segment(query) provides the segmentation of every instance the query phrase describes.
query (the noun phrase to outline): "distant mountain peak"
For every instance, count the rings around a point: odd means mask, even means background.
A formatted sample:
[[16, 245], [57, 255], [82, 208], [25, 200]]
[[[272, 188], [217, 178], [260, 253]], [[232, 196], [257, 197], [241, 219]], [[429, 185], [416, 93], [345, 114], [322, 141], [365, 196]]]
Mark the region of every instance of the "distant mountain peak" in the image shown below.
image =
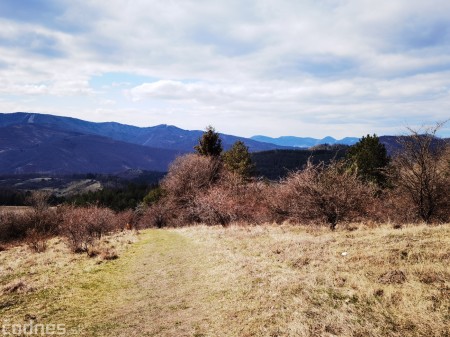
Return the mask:
[[334, 138], [330, 136], [328, 136], [323, 138], [322, 137], [321, 142], [331, 143], [332, 144], [336, 143], [337, 140]]
[[275, 138], [259, 135], [250, 138], [259, 141], [269, 143], [281, 146], [287, 146], [301, 148], [309, 148], [317, 145], [326, 144], [335, 145], [333, 144], [352, 145], [354, 144], [360, 139], [355, 137], [348, 137], [338, 140], [330, 136], [319, 139], [308, 137], [284, 136]]

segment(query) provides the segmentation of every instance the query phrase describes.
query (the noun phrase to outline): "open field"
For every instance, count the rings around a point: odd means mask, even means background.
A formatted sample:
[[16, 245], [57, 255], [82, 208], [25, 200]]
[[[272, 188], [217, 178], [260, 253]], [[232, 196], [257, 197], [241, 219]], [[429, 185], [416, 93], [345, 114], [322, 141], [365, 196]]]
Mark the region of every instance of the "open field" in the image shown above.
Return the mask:
[[99, 252], [114, 250], [120, 258], [109, 261], [102, 252], [94, 258], [71, 254], [61, 239], [52, 239], [46, 252], [38, 254], [23, 246], [0, 252], [0, 316], [3, 322], [22, 324], [29, 322], [64, 324], [67, 335], [92, 336], [450, 336], [450, 226], [407, 226], [399, 230], [388, 226], [372, 228], [354, 226], [332, 232], [323, 228], [285, 226], [230, 227], [226, 228], [202, 226], [163, 230], [149, 229], [140, 233], [124, 232], [103, 240]]

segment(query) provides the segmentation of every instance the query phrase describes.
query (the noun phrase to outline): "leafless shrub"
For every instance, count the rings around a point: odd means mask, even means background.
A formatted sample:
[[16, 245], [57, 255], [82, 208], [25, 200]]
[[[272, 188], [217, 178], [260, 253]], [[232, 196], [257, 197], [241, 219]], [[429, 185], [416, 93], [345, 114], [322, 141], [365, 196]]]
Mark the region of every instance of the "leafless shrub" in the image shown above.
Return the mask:
[[275, 197], [279, 199], [271, 204], [277, 215], [297, 222], [316, 221], [327, 223], [333, 230], [340, 221], [354, 221], [367, 215], [368, 206], [373, 202], [374, 193], [372, 187], [361, 182], [356, 174], [345, 169], [345, 164], [338, 162], [334, 162], [327, 166], [323, 164], [315, 165], [309, 163], [304, 170], [293, 173], [284, 181], [278, 186]]
[[135, 228], [137, 223], [137, 216], [133, 210], [126, 210], [116, 214], [116, 221], [115, 221], [121, 230], [131, 230]]
[[401, 224], [414, 223], [417, 219], [417, 214], [409, 199], [405, 197], [405, 194], [400, 193], [398, 189], [392, 189], [384, 192], [382, 197], [383, 198], [379, 199], [381, 208], [380, 217], [382, 222], [392, 222], [396, 224], [401, 227]]
[[165, 227], [171, 224], [171, 220], [173, 217], [171, 212], [170, 207], [164, 199], [164, 202], [159, 202], [148, 207], [144, 210], [139, 220], [139, 226], [145, 228], [153, 227], [160, 228]]
[[60, 220], [60, 215], [53, 209], [48, 208], [44, 209], [29, 209], [17, 211], [0, 212], [0, 242], [6, 243], [15, 241], [28, 240], [33, 250], [36, 245], [41, 247], [35, 251], [41, 251], [44, 247], [43, 241], [50, 237], [58, 234], [58, 227]]
[[36, 252], [42, 252], [46, 250], [46, 242], [51, 237], [58, 234], [58, 229], [60, 221], [60, 213], [56, 212], [56, 210], [49, 207], [48, 201], [50, 194], [45, 191], [34, 191], [28, 199], [28, 203], [32, 206], [31, 211], [27, 212], [28, 223], [26, 234], [26, 241], [29, 247]]
[[290, 207], [290, 205], [293, 201], [292, 200], [293, 197], [291, 189], [288, 184], [287, 179], [279, 183], [273, 183], [268, 186], [266, 190], [267, 200], [267, 206], [271, 216], [271, 221], [280, 224], [288, 220], [292, 217], [293, 211]]
[[73, 252], [86, 252], [96, 240], [101, 238], [102, 235], [111, 232], [117, 228], [117, 220], [113, 211], [105, 208], [101, 208], [94, 206], [83, 208], [65, 207], [64, 212], [64, 216], [61, 227], [61, 232], [67, 240]]
[[212, 225], [227, 225], [232, 222], [244, 222], [248, 224], [255, 224], [265, 222], [270, 219], [266, 201], [266, 195], [265, 191], [267, 187], [263, 182], [246, 182], [238, 175], [228, 172], [224, 172], [219, 182], [204, 193], [198, 195], [195, 199], [195, 203], [201, 222]]
[[31, 229], [27, 231], [26, 238], [26, 242], [29, 248], [33, 251], [37, 253], [41, 253], [47, 250], [47, 242], [50, 237], [50, 235], [45, 233], [41, 233], [35, 229]]
[[33, 210], [37, 212], [42, 212], [48, 209], [49, 208], [48, 201], [50, 194], [48, 191], [38, 190], [40, 191], [35, 191], [27, 198], [26, 202], [31, 206], [32, 206]]
[[15, 212], [9, 211], [7, 212], [0, 212], [0, 242], [6, 243], [17, 240], [20, 240], [26, 237], [26, 233], [29, 227], [28, 217], [28, 213], [22, 212]]
[[213, 187], [205, 193], [196, 196], [194, 203], [195, 207], [195, 214], [197, 214], [199, 218], [199, 222], [205, 223], [209, 225], [228, 225], [232, 220], [232, 214], [235, 207], [234, 201], [228, 190], [220, 187]]
[[179, 205], [189, 204], [198, 193], [200, 191], [206, 190], [218, 179], [221, 166], [220, 161], [213, 157], [202, 156], [193, 154], [189, 154], [181, 157], [178, 157], [172, 164], [167, 175], [162, 182], [162, 188], [167, 194], [169, 198], [173, 198]]
[[211, 156], [202, 156], [194, 154], [189, 154], [176, 159], [171, 166], [167, 175], [162, 182], [161, 186], [166, 194], [157, 207], [150, 207], [154, 215], [153, 224], [157, 226], [166, 225], [181, 225], [190, 223], [201, 222], [200, 218], [195, 200], [200, 194], [206, 191], [218, 180], [221, 168], [221, 163], [218, 158]]
[[409, 137], [400, 137], [399, 142], [401, 146], [401, 150], [396, 154], [392, 163], [391, 177], [396, 192], [400, 198], [403, 198], [404, 210], [411, 209], [414, 211], [416, 219], [429, 223], [435, 220], [440, 221], [448, 221], [450, 218], [450, 200], [448, 190], [448, 186], [450, 186], [450, 165], [448, 160], [449, 144], [443, 140], [436, 137], [436, 133], [443, 124], [437, 124], [436, 126], [418, 130], [409, 129], [410, 133]]
[[163, 181], [161, 186], [164, 191], [164, 196], [159, 202], [148, 207], [140, 220], [144, 225], [153, 227], [178, 226], [194, 223], [199, 223], [227, 225], [231, 222], [245, 221], [251, 223], [258, 223], [268, 219], [266, 206], [263, 201], [264, 193], [262, 193], [263, 183], [249, 182], [238, 175], [227, 171], [223, 168], [219, 159], [211, 156], [188, 155], [177, 159], [172, 165], [167, 176]]

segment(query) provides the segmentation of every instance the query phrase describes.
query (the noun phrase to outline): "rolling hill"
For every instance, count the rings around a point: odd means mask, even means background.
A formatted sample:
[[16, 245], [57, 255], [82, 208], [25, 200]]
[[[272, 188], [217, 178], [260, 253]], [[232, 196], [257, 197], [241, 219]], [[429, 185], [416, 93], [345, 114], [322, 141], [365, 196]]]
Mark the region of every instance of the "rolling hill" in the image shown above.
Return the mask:
[[0, 128], [0, 174], [16, 173], [14, 174], [35, 173], [64, 174], [73, 173], [117, 173], [132, 169], [139, 169], [153, 171], [166, 171], [170, 162], [182, 152], [178, 151], [156, 148], [128, 143], [101, 136], [70, 131], [64, 131], [32, 123], [30, 124], [19, 124], [7, 126]]

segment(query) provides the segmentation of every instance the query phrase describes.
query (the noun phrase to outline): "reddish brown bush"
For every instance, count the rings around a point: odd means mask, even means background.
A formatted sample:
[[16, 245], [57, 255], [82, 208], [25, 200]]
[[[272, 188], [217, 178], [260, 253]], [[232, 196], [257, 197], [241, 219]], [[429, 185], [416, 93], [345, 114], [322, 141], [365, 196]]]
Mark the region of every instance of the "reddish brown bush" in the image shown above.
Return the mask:
[[218, 158], [195, 155], [188, 155], [179, 158], [173, 163], [161, 186], [164, 191], [163, 197], [159, 202], [148, 207], [141, 219], [142, 225], [155, 227], [172, 226], [180, 226], [193, 223], [201, 223], [226, 225], [231, 222], [244, 221], [251, 223], [259, 223], [268, 218], [266, 205], [262, 202], [264, 194], [260, 192], [264, 184], [244, 181], [241, 176], [226, 171]]
[[144, 228], [153, 227], [160, 228], [168, 226], [173, 224], [174, 215], [173, 217], [170, 207], [171, 208], [165, 200], [164, 201], [156, 203], [146, 208], [143, 212], [139, 219], [138, 226]]
[[173, 198], [178, 203], [183, 204], [191, 202], [194, 197], [201, 191], [208, 189], [213, 183], [217, 181], [221, 167], [221, 163], [217, 158], [213, 157], [202, 156], [194, 154], [191, 154], [180, 157], [178, 157], [172, 164], [167, 175], [162, 182], [161, 186], [169, 198]]
[[201, 222], [213, 225], [226, 225], [232, 222], [244, 222], [250, 224], [256, 224], [268, 221], [270, 217], [268, 210], [266, 198], [266, 193], [267, 185], [261, 182], [246, 182], [238, 175], [228, 172], [224, 172], [219, 182], [214, 186], [204, 193], [197, 195], [195, 202], [196, 208]]
[[136, 213], [132, 210], [125, 210], [127, 211], [123, 211], [116, 214], [116, 221], [115, 221], [118, 227], [118, 229], [123, 230], [130, 230], [136, 228], [137, 223], [138, 221], [138, 217]]
[[117, 229], [118, 225], [116, 216], [113, 211], [105, 208], [101, 208], [94, 206], [84, 208], [64, 207], [63, 214], [64, 214], [61, 226], [61, 233], [67, 240], [73, 252], [86, 252], [92, 244], [103, 235]]
[[29, 216], [29, 212], [14, 212], [11, 211], [7, 212], [0, 212], [0, 242], [7, 243], [12, 241], [24, 239], [26, 236], [27, 231], [30, 227]]
[[204, 193], [214, 184], [218, 181], [221, 169], [221, 163], [218, 158], [210, 156], [202, 156], [194, 154], [189, 154], [176, 159], [171, 166], [167, 175], [162, 182], [161, 186], [164, 192], [164, 196], [160, 201], [157, 206], [151, 207], [150, 210], [154, 216], [152, 223], [157, 226], [168, 225], [175, 226], [187, 224], [201, 221], [195, 200], [200, 194]]
[[50, 237], [58, 234], [58, 228], [60, 220], [60, 214], [54, 209], [48, 208], [38, 209], [32, 208], [34, 209], [28, 209], [5, 212], [0, 212], [0, 242], [6, 243], [16, 241], [26, 240], [34, 251], [41, 251], [45, 250], [45, 241]]
[[276, 218], [281, 219], [285, 218], [296, 222], [317, 221], [327, 223], [333, 230], [340, 221], [355, 221], [367, 215], [368, 206], [374, 202], [374, 192], [372, 188], [360, 181], [356, 174], [346, 170], [344, 163], [334, 162], [327, 166], [323, 164], [315, 165], [309, 164], [304, 170], [293, 173], [275, 189], [274, 198], [278, 199], [271, 203]]
[[204, 223], [212, 225], [227, 225], [232, 222], [259, 223], [270, 221], [281, 221], [288, 220], [300, 222], [312, 221], [328, 223], [333, 230], [340, 221], [354, 221], [369, 217], [369, 213], [374, 214], [380, 213], [380, 207], [376, 202], [373, 188], [359, 180], [356, 174], [347, 170], [345, 164], [336, 162], [326, 167], [322, 165], [308, 165], [305, 170], [291, 174], [287, 179], [279, 184], [245, 180], [222, 167], [218, 159], [193, 155], [188, 155], [175, 160], [162, 184], [165, 196], [157, 203], [148, 208], [142, 219], [143, 225], [156, 227], [171, 226], [179, 226], [195, 223]]

